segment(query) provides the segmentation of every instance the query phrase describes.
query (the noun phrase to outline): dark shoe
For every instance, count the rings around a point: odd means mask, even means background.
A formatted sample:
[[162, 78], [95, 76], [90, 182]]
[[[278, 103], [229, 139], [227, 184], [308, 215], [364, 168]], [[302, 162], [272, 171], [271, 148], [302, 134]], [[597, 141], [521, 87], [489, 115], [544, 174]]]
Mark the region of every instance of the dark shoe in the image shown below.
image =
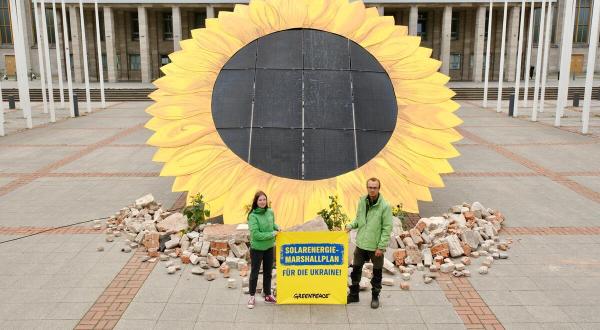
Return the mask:
[[360, 302], [359, 301], [359, 295], [357, 294], [349, 293], [347, 297], [347, 304], [354, 303]]
[[373, 309], [377, 309], [379, 306], [379, 295], [372, 295], [371, 308]]

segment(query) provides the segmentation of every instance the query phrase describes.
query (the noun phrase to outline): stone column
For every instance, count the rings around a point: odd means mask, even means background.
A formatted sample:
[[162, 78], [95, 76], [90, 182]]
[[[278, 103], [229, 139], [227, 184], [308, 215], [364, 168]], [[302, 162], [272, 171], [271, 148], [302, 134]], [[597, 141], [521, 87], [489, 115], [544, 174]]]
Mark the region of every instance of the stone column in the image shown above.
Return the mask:
[[150, 52], [149, 47], [148, 19], [147, 14], [147, 8], [140, 6], [138, 9], [139, 40], [140, 48], [141, 77], [143, 83], [147, 83], [151, 82]]
[[206, 13], [207, 13], [206, 17], [209, 18], [215, 18], [215, 14], [214, 7], [212, 5], [208, 5], [206, 8]]
[[449, 73], [450, 48], [451, 32], [452, 8], [453, 6], [445, 6], [444, 9], [442, 19], [442, 31], [440, 60], [442, 61], [442, 65], [440, 71], [442, 73], [448, 75]]
[[384, 16], [384, 6], [380, 5], [376, 6], [376, 7], [378, 11], [380, 16]]
[[172, 25], [174, 49], [174, 51], [177, 51], [181, 49], [180, 47], [180, 43], [182, 36], [181, 12], [180, 7], [174, 6], [173, 6], [172, 9]]
[[[82, 69], [83, 71], [81, 54], [82, 50], [82, 44], [80, 38], [80, 29], [79, 8], [75, 5], [73, 6], [69, 6], [69, 22], [71, 30], [71, 45], [74, 80], [77, 83], [83, 83], [83, 76]], [[66, 56], [70, 56], [67, 53]]]
[[485, 36], [486, 7], [487, 6], [480, 6], [477, 10], [475, 23], [474, 42], [474, 51], [473, 74], [473, 82], [482, 82], [482, 77], [484, 58]]
[[30, 52], [31, 48], [34, 43], [33, 24], [33, 13], [31, 13], [31, 1], [25, 0], [16, 0], [21, 2], [21, 8], [24, 8], [20, 13], [20, 18], [24, 23], [25, 31], [23, 31], [24, 38], [25, 53], [26, 61], [27, 73], [29, 73], [29, 69], [32, 68], [31, 61], [31, 56]]
[[116, 60], [115, 35], [114, 26], [115, 24], [114, 19], [113, 12], [111, 7], [103, 7], [104, 19], [105, 40], [106, 48], [107, 67], [108, 77], [108, 82], [117, 82], [117, 69]]
[[506, 75], [506, 81], [515, 81], [515, 75], [517, 58], [518, 36], [519, 31], [520, 11], [520, 6], [513, 6], [510, 11], [508, 26], [508, 35], [506, 55], [508, 58], [507, 62]]
[[418, 8], [416, 5], [412, 5], [410, 8], [409, 21], [409, 34], [413, 36], [417, 36], [418, 16]]

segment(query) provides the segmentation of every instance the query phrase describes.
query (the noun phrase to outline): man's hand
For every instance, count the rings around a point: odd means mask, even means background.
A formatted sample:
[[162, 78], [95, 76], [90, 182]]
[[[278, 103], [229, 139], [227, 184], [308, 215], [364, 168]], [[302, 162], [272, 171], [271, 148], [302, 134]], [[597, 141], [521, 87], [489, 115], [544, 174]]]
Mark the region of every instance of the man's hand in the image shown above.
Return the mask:
[[379, 257], [383, 255], [383, 251], [379, 249], [376, 249], [375, 254], [376, 257]]

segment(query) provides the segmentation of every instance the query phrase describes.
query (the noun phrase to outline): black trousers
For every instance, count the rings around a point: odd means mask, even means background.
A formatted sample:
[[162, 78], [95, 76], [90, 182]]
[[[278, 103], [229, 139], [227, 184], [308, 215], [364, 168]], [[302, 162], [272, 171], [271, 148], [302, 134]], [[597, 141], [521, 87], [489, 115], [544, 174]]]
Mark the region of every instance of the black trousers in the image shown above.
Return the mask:
[[378, 295], [382, 287], [382, 272], [384, 260], [383, 253], [380, 257], [375, 256], [375, 251], [369, 251], [356, 247], [354, 255], [353, 265], [351, 275], [352, 286], [351, 287], [351, 294], [358, 294], [360, 281], [362, 276], [362, 268], [365, 263], [370, 260], [373, 264], [373, 276], [371, 280], [372, 289], [372, 293]]
[[263, 287], [265, 295], [271, 295], [271, 287], [272, 273], [274, 258], [274, 248], [270, 248], [264, 251], [257, 250], [250, 248], [251, 264], [251, 270], [249, 282], [249, 295], [255, 295], [261, 263], [262, 261], [263, 269]]

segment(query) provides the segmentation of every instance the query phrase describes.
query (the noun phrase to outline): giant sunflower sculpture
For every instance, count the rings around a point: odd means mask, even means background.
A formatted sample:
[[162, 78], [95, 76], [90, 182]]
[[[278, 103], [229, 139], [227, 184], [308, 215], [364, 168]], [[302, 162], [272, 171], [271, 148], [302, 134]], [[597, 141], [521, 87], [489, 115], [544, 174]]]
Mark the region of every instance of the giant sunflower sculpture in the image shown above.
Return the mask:
[[451, 99], [455, 94], [445, 85], [450, 78], [438, 72], [441, 62], [430, 58], [432, 50], [420, 47], [420, 37], [408, 36], [406, 26], [396, 26], [392, 17], [380, 16], [376, 8], [366, 8], [361, 1], [333, 0], [253, 0], [247, 5], [237, 4], [233, 12], [220, 12], [217, 18], [206, 19], [206, 27], [192, 31], [192, 38], [181, 42], [182, 50], [170, 54], [171, 63], [161, 68], [165, 76], [153, 82], [159, 88], [149, 96], [156, 102], [145, 111], [154, 116], [145, 126], [156, 132], [147, 142], [159, 148], [152, 160], [165, 163], [160, 175], [176, 177], [172, 191], [188, 191], [188, 201], [198, 192], [203, 194], [214, 216], [223, 214], [226, 224], [245, 221], [245, 208], [258, 188], [264, 190], [270, 197], [279, 223], [285, 228], [314, 218], [317, 212], [328, 205], [330, 195], [338, 195], [343, 208], [352, 216], [355, 212], [357, 198], [365, 193], [365, 180], [376, 175], [382, 182], [382, 193], [390, 203], [401, 203], [407, 212], [418, 212], [417, 200], [431, 201], [429, 187], [444, 187], [440, 174], [453, 172], [447, 159], [460, 155], [451, 144], [462, 138], [453, 128], [463, 122], [453, 114], [460, 106]]

